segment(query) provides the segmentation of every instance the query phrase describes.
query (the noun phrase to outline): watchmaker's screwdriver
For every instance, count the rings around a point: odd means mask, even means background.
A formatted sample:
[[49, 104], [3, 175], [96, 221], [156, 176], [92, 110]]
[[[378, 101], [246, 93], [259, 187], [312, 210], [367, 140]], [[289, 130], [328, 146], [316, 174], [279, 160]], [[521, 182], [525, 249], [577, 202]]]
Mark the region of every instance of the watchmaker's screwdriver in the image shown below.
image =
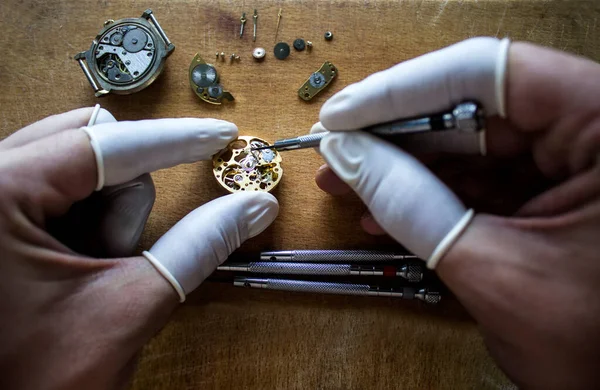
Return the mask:
[[417, 256], [410, 254], [398, 254], [394, 252], [367, 250], [288, 250], [284, 251], [276, 251], [260, 252], [260, 261], [307, 262], [363, 262], [367, 263], [382, 262], [390, 262], [413, 259], [418, 260]]
[[258, 278], [236, 277], [234, 280], [234, 286], [239, 287], [243, 287], [297, 292], [307, 292], [331, 294], [369, 296], [396, 297], [406, 299], [418, 299], [427, 303], [436, 304], [441, 300], [440, 292], [427, 288], [395, 287], [385, 288], [367, 284], [325, 282], [264, 278]]
[[257, 11], [258, 10], [254, 9], [253, 20], [254, 21], [253, 26], [253, 41], [256, 41], [257, 29], [257, 20], [258, 16]]
[[[469, 132], [477, 132], [483, 129], [485, 124], [484, 112], [481, 106], [475, 102], [464, 102], [459, 104], [450, 111], [418, 118], [404, 119], [393, 121], [364, 128], [361, 130], [392, 142], [397, 141], [397, 136], [416, 133], [435, 131], [458, 130]], [[253, 148], [253, 150], [269, 149], [270, 148], [279, 151], [291, 150], [318, 147], [322, 138], [326, 136], [329, 132], [325, 132], [278, 140], [272, 145]]]
[[410, 282], [420, 282], [423, 278], [423, 270], [421, 266], [416, 264], [388, 265], [366, 265], [350, 264], [328, 263], [310, 263], [288, 262], [250, 262], [242, 263], [226, 262], [222, 265], [217, 267], [218, 271], [245, 272], [263, 274], [296, 275], [339, 276], [370, 276], [401, 277]]

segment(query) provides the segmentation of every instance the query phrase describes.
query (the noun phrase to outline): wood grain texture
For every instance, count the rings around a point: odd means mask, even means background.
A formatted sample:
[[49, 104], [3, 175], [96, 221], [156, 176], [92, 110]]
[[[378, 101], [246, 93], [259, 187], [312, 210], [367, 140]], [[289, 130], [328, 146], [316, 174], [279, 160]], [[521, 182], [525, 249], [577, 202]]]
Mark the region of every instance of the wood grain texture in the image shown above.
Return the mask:
[[[0, 139], [27, 124], [51, 114], [97, 103], [72, 55], [86, 49], [106, 18], [138, 17], [144, 9], [151, 7], [176, 48], [160, 78], [152, 86], [133, 96], [108, 96], [99, 102], [120, 120], [168, 117], [216, 117], [236, 122], [242, 135], [255, 135], [269, 140], [305, 133], [318, 118], [319, 107], [330, 96], [347, 85], [394, 64], [472, 36], [488, 35], [533, 41], [600, 60], [599, 4], [594, 1], [357, 1], [263, 1], [192, 0], [135, 2], [129, 1], [3, 0], [0, 4], [2, 58], [0, 62], [1, 110]], [[171, 322], [150, 342], [141, 355], [132, 389], [235, 389], [281, 389], [512, 388], [488, 356], [475, 326], [455, 302], [447, 302], [434, 309], [396, 300], [305, 295], [242, 290], [218, 283], [205, 283], [175, 314]], [[284, 155], [285, 174], [276, 194], [281, 204], [281, 215], [270, 229], [241, 248], [241, 252], [294, 248], [374, 248], [391, 245], [390, 240], [364, 235], [356, 223], [365, 209], [354, 196], [335, 200], [318, 191], [312, 176], [322, 161], [313, 151], [300, 151]], [[211, 175], [210, 163], [201, 162], [154, 173], [158, 199], [140, 245], [147, 248], [191, 209], [223, 194]], [[224, 85], [236, 98], [235, 103], [216, 107], [201, 103], [188, 86], [187, 66], [197, 51], [213, 62], [215, 50], [241, 54], [240, 64], [216, 63]], [[297, 87], [326, 60], [332, 61], [341, 72], [330, 88], [308, 104], [297, 98]], [[279, 39], [291, 43], [296, 36], [314, 41], [313, 53], [295, 52], [284, 62], [272, 58], [277, 10], [283, 8]], [[250, 17], [243, 40], [238, 38], [240, 12], [251, 14], [253, 7], [260, 13], [257, 44], [251, 41], [252, 21]], [[253, 62], [251, 52], [256, 45], [267, 48], [268, 58], [261, 64]], [[334, 40], [326, 43], [321, 35], [328, 29], [335, 34]]]

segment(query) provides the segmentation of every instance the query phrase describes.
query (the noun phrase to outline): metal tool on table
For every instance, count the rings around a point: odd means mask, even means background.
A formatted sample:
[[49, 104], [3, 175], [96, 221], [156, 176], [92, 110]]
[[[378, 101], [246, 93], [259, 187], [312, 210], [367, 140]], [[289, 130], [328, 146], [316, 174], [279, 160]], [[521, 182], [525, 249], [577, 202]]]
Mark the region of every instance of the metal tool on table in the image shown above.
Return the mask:
[[240, 19], [241, 26], [240, 27], [240, 38], [242, 38], [246, 21], [246, 15], [244, 11]]
[[410, 260], [418, 260], [417, 256], [410, 254], [399, 254], [394, 252], [388, 251], [358, 250], [288, 250], [284, 251], [273, 251], [261, 252], [260, 257], [260, 261], [285, 262], [322, 262], [326, 263], [341, 262], [363, 263], [384, 262], [390, 262]]
[[260, 262], [247, 262], [243, 263], [233, 262], [227, 262], [216, 268], [220, 271], [241, 272], [245, 272], [261, 274], [305, 275], [328, 276], [371, 276], [400, 277], [405, 279], [410, 282], [420, 282], [423, 278], [423, 268], [418, 264], [384, 265], [370, 265], [350, 264], [328, 263], [311, 263], [262, 261]]
[[[477, 132], [483, 129], [485, 124], [484, 112], [481, 106], [475, 102], [463, 102], [456, 106], [450, 111], [417, 118], [407, 119], [403, 119], [367, 127], [361, 130], [392, 142], [397, 142], [402, 135], [426, 132], [438, 131], [457, 130], [468, 132]], [[272, 145], [254, 149], [257, 150], [271, 148], [280, 151], [318, 147], [322, 138], [326, 136], [329, 132], [325, 132], [278, 140]]]
[[278, 14], [276, 30], [275, 37], [275, 42], [277, 42], [277, 37], [279, 28], [282, 15], [282, 10], [280, 7]]
[[253, 41], [256, 41], [257, 29], [257, 17], [258, 19], [257, 11], [258, 10], [254, 9], [253, 20]]
[[427, 303], [434, 304], [438, 303], [441, 299], [440, 292], [427, 288], [423, 288], [419, 289], [410, 287], [391, 287], [387, 288], [368, 284], [342, 283], [312, 281], [292, 280], [284, 279], [260, 278], [236, 277], [234, 280], [234, 286], [241, 287], [300, 292], [311, 292], [328, 294], [349, 295], [369, 296], [394, 297], [411, 300], [412, 299], [417, 299]]

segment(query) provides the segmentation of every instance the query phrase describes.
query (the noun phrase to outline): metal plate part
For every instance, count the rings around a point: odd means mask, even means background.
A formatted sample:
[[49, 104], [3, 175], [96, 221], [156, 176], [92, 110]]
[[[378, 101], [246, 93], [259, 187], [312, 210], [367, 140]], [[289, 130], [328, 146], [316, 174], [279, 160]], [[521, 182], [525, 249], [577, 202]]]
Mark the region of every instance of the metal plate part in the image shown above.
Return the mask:
[[298, 92], [299, 97], [306, 101], [310, 100], [321, 91], [330, 84], [330, 83], [337, 75], [337, 69], [331, 62], [327, 61], [315, 72], [311, 75], [299, 89]]
[[290, 52], [290, 47], [287, 43], [283, 42], [280, 42], [275, 45], [274, 50], [274, 55], [277, 59], [282, 60], [286, 59], [289, 56]]
[[234, 101], [234, 97], [229, 92], [225, 91], [219, 83], [219, 76], [216, 68], [212, 65], [206, 63], [198, 53], [197, 53], [192, 60], [189, 69], [189, 79], [190, 85], [195, 94], [202, 100], [208, 103], [213, 104], [220, 105], [223, 99], [230, 101]]
[[203, 88], [218, 83], [218, 77], [216, 69], [212, 66], [207, 64], [198, 64], [193, 68], [192, 73], [192, 77], [193, 83], [199, 87]]
[[281, 155], [275, 150], [267, 149], [256, 151], [250, 150], [254, 147], [266, 146], [270, 144], [260, 138], [249, 136], [240, 136], [225, 148], [213, 156], [213, 173], [216, 179], [223, 188], [232, 193], [239, 192], [258, 191], [269, 192], [275, 188], [281, 180], [283, 173], [281, 165]]
[[96, 96], [101, 96], [111, 92], [117, 94], [128, 94], [136, 92], [148, 86], [156, 79], [163, 69], [166, 58], [173, 51], [175, 46], [169, 41], [153, 14], [151, 10], [146, 10], [140, 18], [128, 18], [115, 21], [109, 20], [93, 41], [92, 45], [88, 51], [79, 53], [75, 57], [95, 92]]

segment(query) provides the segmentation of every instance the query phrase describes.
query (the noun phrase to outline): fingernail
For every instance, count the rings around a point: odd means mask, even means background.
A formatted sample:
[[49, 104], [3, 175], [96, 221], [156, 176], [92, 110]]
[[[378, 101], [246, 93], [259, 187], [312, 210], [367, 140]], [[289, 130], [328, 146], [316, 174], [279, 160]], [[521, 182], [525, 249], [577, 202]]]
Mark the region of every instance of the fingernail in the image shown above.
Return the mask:
[[321, 165], [317, 170], [317, 174], [318, 173], [327, 169], [328, 167], [328, 165], [326, 164]]
[[344, 181], [352, 186], [356, 185], [359, 178], [359, 173], [364, 157], [368, 150], [368, 140], [364, 134], [344, 132], [332, 133], [324, 138], [321, 142], [321, 152], [329, 167]]
[[279, 205], [276, 199], [273, 195], [266, 193], [257, 193], [252, 195], [252, 199], [250, 199], [246, 208], [246, 213], [245, 218], [247, 222], [249, 238], [256, 236], [262, 232], [274, 221], [278, 214], [279, 209]]

